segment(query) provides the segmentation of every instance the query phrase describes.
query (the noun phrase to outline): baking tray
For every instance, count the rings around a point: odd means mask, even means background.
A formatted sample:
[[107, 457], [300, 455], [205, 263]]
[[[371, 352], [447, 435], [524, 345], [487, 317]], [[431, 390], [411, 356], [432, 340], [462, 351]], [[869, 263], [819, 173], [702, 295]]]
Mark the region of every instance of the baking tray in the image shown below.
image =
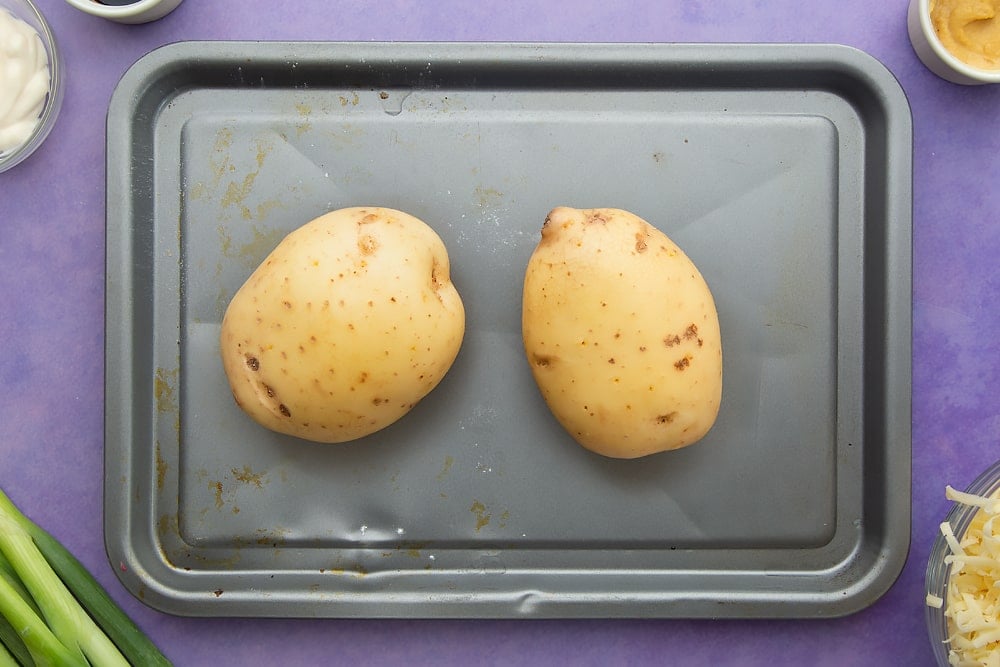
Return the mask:
[[[107, 161], [106, 540], [112, 566], [128, 589], [154, 608], [181, 615], [424, 617], [807, 617], [844, 615], [869, 605], [893, 584], [909, 545], [911, 120], [906, 99], [889, 71], [860, 51], [832, 45], [705, 45], [358, 43], [186, 43], [169, 45], [142, 58], [124, 75], [109, 104]], [[264, 431], [239, 412], [227, 387], [216, 346], [221, 317], [232, 294], [284, 234], [327, 210], [358, 204], [407, 210], [435, 227], [449, 249], [454, 279], [467, 305], [467, 332], [459, 358], [440, 386], [395, 426], [350, 445], [317, 445]], [[606, 460], [575, 445], [551, 417], [531, 379], [520, 340], [520, 286], [544, 216], [555, 205], [626, 208], [651, 221], [687, 250], [714, 291], [723, 332], [725, 388], [718, 422], [696, 446], [633, 461]]]

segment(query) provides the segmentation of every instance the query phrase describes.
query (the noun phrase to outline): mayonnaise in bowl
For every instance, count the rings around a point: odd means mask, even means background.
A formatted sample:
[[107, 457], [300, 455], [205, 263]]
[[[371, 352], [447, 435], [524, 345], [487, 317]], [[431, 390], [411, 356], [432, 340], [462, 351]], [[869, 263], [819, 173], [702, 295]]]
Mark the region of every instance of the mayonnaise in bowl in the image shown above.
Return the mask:
[[30, 3], [0, 0], [0, 172], [21, 161], [41, 143], [53, 123], [60, 99], [54, 59], [55, 52], [50, 35], [42, 17]]

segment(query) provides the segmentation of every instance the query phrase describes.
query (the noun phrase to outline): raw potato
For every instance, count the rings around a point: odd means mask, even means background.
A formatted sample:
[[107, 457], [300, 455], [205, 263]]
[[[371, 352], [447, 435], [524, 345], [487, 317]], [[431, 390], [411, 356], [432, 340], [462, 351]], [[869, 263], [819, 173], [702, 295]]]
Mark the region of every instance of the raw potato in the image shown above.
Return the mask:
[[712, 294], [695, 265], [667, 236], [634, 214], [618, 209], [579, 210], [560, 206], [549, 213], [542, 228], [542, 237], [527, 265], [523, 295], [522, 330], [527, 359], [542, 395], [557, 420], [583, 447], [611, 458], [634, 458], [687, 446], [702, 438], [711, 429], [719, 410], [722, 387], [722, 354], [719, 324]]
[[462, 301], [449, 276], [449, 259], [443, 242], [429, 226], [413, 216], [391, 209], [361, 206], [327, 213], [289, 234], [259, 266], [232, 299], [223, 320], [220, 341], [224, 368], [237, 404], [259, 424], [279, 432], [318, 442], [345, 442], [366, 436], [397, 421], [440, 382], [457, 356], [464, 335], [465, 317]]

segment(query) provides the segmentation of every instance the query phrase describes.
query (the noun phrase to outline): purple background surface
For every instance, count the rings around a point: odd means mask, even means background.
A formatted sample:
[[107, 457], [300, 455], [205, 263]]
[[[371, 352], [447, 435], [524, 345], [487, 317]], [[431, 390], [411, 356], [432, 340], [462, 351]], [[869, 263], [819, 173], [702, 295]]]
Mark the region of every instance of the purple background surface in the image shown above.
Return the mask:
[[[442, 0], [357, 3], [305, 0], [284, 3], [237, 0], [190, 0], [165, 19], [143, 26], [122, 26], [82, 14], [60, 0], [38, 0], [62, 48], [67, 84], [65, 103], [54, 131], [37, 153], [0, 179], [0, 487], [79, 556], [177, 665], [282, 663], [287, 664], [688, 664], [930, 665], [932, 659], [923, 619], [923, 570], [936, 527], [947, 511], [943, 485], [966, 486], [1000, 452], [1000, 195], [1000, 87], [961, 87], [936, 78], [914, 57], [905, 32], [906, 0], [815, 2], [804, 7], [800, 0], [643, 0], [613, 3], [590, 0]], [[913, 506], [911, 547], [905, 568], [893, 588], [870, 608], [847, 618], [817, 621], [493, 621], [214, 619], [177, 618], [159, 613], [136, 601], [118, 582], [105, 556], [102, 527], [103, 334], [105, 113], [119, 76], [137, 59], [160, 44], [190, 39], [748, 42], [833, 42], [859, 47], [882, 61], [897, 76], [911, 103], [914, 125], [913, 303]]]

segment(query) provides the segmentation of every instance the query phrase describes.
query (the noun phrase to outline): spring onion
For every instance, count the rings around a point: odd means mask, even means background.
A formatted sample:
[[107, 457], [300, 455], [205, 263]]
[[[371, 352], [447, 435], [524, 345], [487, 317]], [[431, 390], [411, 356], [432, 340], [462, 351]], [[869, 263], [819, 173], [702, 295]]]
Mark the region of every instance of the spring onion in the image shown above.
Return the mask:
[[[5, 617], [0, 613], [0, 646], [8, 652], [2, 657], [14, 659], [16, 665], [30, 665], [34, 662], [28, 649], [20, 635]], [[40, 612], [27, 591], [17, 578], [12, 568], [0, 551], [0, 578], [29, 605], [33, 613], [37, 616]], [[0, 659], [0, 665], [6, 667], [6, 663]]]
[[8, 651], [2, 643], [0, 643], [0, 667], [20, 667], [21, 663]]
[[25, 665], [75, 665], [101, 667], [170, 665], [169, 661], [115, 603], [82, 564], [52, 536], [25, 516], [0, 489], [0, 614], [16, 635], [13, 639], [0, 623], [0, 640], [7, 651], [0, 655], [0, 667], [9, 658]]

